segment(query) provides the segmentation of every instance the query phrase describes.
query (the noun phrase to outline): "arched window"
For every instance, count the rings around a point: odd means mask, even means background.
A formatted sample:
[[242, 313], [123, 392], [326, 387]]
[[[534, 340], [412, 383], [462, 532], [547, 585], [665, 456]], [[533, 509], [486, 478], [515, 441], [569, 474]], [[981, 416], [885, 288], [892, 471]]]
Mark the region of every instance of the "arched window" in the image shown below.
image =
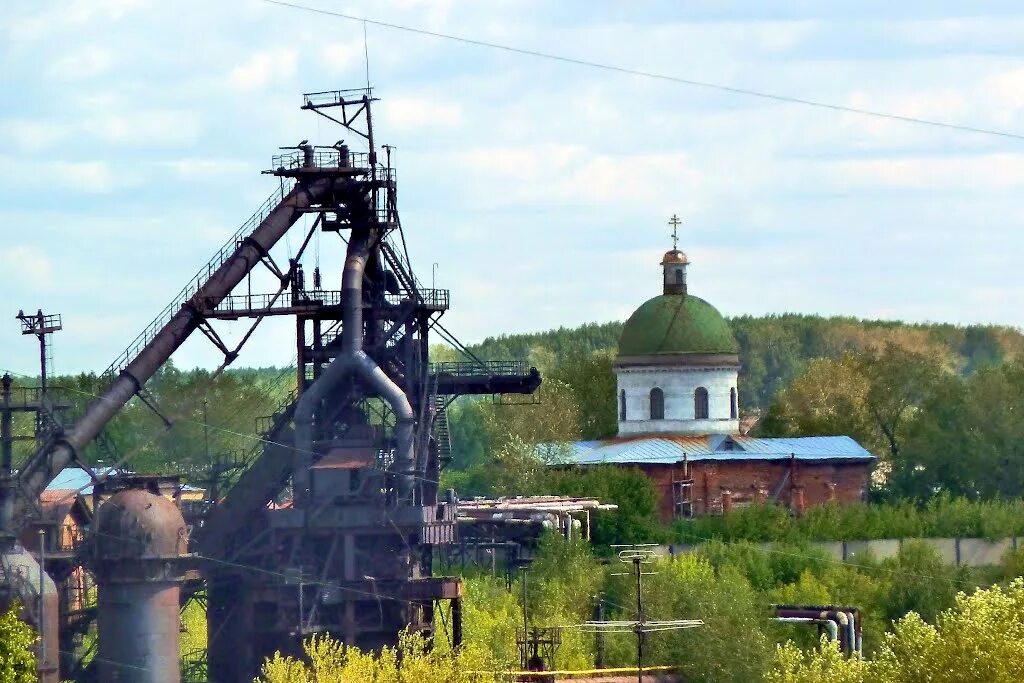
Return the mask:
[[709, 415], [709, 398], [707, 389], [703, 387], [698, 387], [695, 392], [694, 397], [694, 413], [695, 419], [708, 419]]
[[682, 269], [675, 269], [675, 284], [684, 284], [684, 273]]
[[737, 393], [736, 388], [730, 388], [730, 417], [733, 419], [737, 419], [738, 415], [738, 410]]
[[627, 418], [626, 399], [625, 392], [623, 389], [620, 393], [619, 420], [624, 422]]
[[650, 392], [650, 419], [655, 420], [660, 420], [664, 419], [664, 394], [662, 389], [655, 387]]

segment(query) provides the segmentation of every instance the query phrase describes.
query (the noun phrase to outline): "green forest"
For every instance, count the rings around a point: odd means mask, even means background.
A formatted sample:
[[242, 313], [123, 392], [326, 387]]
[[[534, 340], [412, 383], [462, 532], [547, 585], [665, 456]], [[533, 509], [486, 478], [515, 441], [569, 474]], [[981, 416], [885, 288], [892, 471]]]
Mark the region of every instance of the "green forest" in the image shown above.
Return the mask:
[[[741, 412], [759, 419], [753, 431], [765, 436], [849, 434], [879, 457], [883, 483], [873, 492], [878, 500], [927, 500], [940, 493], [970, 499], [1018, 497], [1024, 489], [1024, 334], [1010, 327], [902, 323], [797, 315], [734, 318], [730, 321], [741, 347]], [[538, 444], [613, 437], [616, 429], [612, 364], [621, 323], [597, 323], [536, 333], [493, 337], [469, 347], [469, 352], [482, 359], [526, 359], [541, 370], [545, 380], [534, 402], [510, 406], [487, 398], [462, 398], [449, 408], [453, 460], [445, 476], [463, 495], [578, 489], [588, 477], [550, 474], [534, 456]], [[182, 370], [169, 363], [146, 386], [147, 403], [135, 398], [107, 427], [107, 447], [92, 446], [85, 458], [94, 463], [123, 459], [137, 472], [179, 472], [200, 484], [212, 460], [238, 460], [259, 449], [264, 420], [288, 400], [296, 385], [294, 368], [232, 368], [215, 378], [206, 370]], [[94, 374], [55, 378], [58, 398], [70, 405], [63, 418], [67, 422], [104, 388]], [[438, 362], [462, 358], [454, 348], [435, 344], [431, 353]], [[15, 426], [20, 433], [30, 434], [34, 425], [24, 417]], [[33, 386], [35, 379], [18, 377], [17, 384]], [[32, 443], [22, 442], [22, 456]], [[586, 486], [607, 486], [591, 480]]]

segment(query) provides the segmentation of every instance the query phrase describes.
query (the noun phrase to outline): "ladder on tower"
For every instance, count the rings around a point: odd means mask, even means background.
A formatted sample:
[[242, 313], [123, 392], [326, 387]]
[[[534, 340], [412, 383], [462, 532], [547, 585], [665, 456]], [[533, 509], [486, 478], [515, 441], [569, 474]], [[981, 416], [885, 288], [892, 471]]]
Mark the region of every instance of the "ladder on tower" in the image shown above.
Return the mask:
[[434, 394], [434, 409], [435, 413], [433, 427], [435, 441], [437, 445], [439, 461], [442, 466], [446, 465], [452, 460], [452, 447], [449, 423], [447, 412], [448, 403], [446, 397], [440, 394]]

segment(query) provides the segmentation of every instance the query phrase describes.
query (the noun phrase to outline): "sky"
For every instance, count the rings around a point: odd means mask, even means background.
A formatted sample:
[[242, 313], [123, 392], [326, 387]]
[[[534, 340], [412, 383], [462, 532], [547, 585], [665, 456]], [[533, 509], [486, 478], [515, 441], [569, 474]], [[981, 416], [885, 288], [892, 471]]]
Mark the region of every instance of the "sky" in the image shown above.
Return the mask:
[[[0, 302], [0, 367], [34, 373], [37, 351], [13, 318], [19, 308], [63, 314], [64, 329], [53, 339], [56, 372], [102, 371], [276, 187], [277, 179], [263, 174], [277, 148], [306, 138], [329, 145], [345, 134], [299, 107], [303, 92], [365, 86], [368, 56], [377, 141], [394, 145], [403, 226], [419, 279], [453, 291], [445, 326], [467, 343], [498, 334], [622, 319], [660, 289], [659, 257], [670, 246], [668, 218], [681, 216], [680, 246], [691, 257], [690, 290], [729, 314], [797, 313], [1024, 326], [1024, 279], [1018, 272], [1024, 245], [1024, 140], [893, 121], [613, 72], [369, 24], [364, 23], [251, 0], [87, 0], [6, 4], [0, 28]], [[295, 0], [300, 4], [385, 22], [658, 74], [1024, 135], [1024, 7], [1018, 2], [757, 2], [462, 0], [370, 2]], [[236, 365], [287, 365], [293, 358], [290, 326], [277, 321], [257, 332]], [[178, 367], [213, 366], [219, 359], [207, 341], [191, 339], [174, 357]], [[315, 246], [330, 286], [341, 243], [324, 235]], [[230, 343], [245, 332], [239, 322], [221, 329]], [[296, 249], [295, 236], [277, 251]]]

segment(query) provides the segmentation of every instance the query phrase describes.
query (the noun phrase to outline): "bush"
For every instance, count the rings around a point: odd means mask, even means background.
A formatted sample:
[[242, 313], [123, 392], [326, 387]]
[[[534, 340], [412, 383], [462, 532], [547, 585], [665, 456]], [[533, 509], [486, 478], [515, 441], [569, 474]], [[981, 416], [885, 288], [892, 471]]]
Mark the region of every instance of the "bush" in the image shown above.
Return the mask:
[[774, 666], [765, 679], [770, 683], [809, 683], [828, 680], [855, 683], [916, 683], [923, 680], [932, 683], [1010, 683], [1024, 679], [1024, 579], [1016, 579], [1006, 588], [996, 587], [980, 590], [970, 595], [958, 593], [954, 604], [939, 615], [934, 625], [926, 622], [914, 611], [898, 621], [877, 654], [871, 659], [846, 658], [840, 655], [835, 644], [823, 642], [819, 647], [804, 652], [791, 643], [777, 648]]
[[[659, 620], [680, 619], [702, 619], [706, 624], [699, 628], [648, 634], [645, 661], [650, 664], [664, 664], [677, 666], [684, 679], [711, 681], [750, 681], [760, 679], [768, 663], [771, 648], [763, 629], [767, 615], [761, 599], [738, 570], [726, 566], [717, 572], [706, 559], [686, 554], [670, 560], [660, 560], [644, 569], [655, 574], [644, 577], [643, 601], [647, 618]], [[608, 577], [608, 601], [613, 607], [613, 618], [635, 620], [635, 583], [631, 575]], [[608, 638], [609, 663], [619, 665], [635, 665], [636, 639], [631, 633]], [[613, 572], [623, 571], [622, 565], [614, 567]]]
[[13, 602], [4, 613], [0, 614], [0, 682], [5, 683], [36, 683], [36, 659], [32, 648], [36, 641], [36, 635], [32, 628], [18, 617], [20, 606]]
[[376, 683], [495, 683], [494, 675], [485, 673], [488, 667], [486, 659], [478, 649], [467, 647], [455, 653], [440, 649], [430, 650], [421, 634], [402, 633], [398, 648], [385, 648], [378, 654], [363, 652], [353, 645], [346, 646], [327, 637], [314, 636], [304, 644], [305, 661], [277, 654], [264, 663], [258, 683], [362, 683], [372, 681]]
[[722, 516], [710, 516], [674, 522], [671, 537], [678, 543], [698, 543], [713, 539], [728, 541], [785, 541], [789, 542], [863, 540], [886, 538], [951, 537], [982, 537], [991, 539], [1024, 534], [1024, 499], [977, 501], [940, 495], [920, 506], [908, 501], [873, 504], [831, 504], [812, 507], [797, 518], [786, 509], [772, 504], [735, 509]]
[[650, 479], [639, 470], [604, 465], [560, 470], [549, 470], [544, 479], [542, 493], [595, 498], [604, 503], [615, 503], [619, 509], [612, 511], [600, 511], [592, 515], [592, 541], [598, 546], [619, 543], [660, 542], [667, 540], [667, 535], [659, 520], [658, 509], [659, 496]]

